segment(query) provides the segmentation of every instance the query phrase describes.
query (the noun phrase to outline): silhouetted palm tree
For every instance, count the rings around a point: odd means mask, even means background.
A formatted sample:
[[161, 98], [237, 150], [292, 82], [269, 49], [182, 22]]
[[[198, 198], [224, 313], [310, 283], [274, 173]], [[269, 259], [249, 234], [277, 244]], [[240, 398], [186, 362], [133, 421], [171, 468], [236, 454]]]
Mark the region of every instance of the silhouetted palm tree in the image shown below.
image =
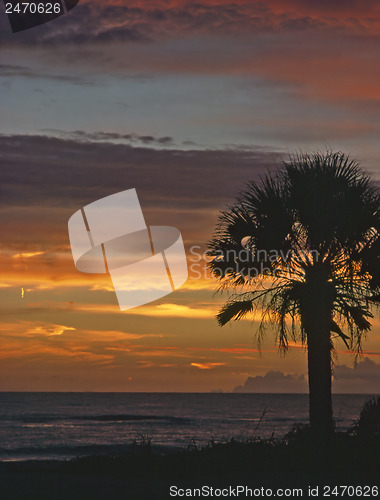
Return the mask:
[[329, 153], [323, 154], [300, 155], [284, 163], [284, 170], [269, 174], [258, 183], [250, 182], [247, 189], [238, 199], [236, 203], [221, 214], [215, 234], [209, 245], [209, 254], [213, 257], [209, 265], [213, 275], [220, 281], [221, 289], [229, 290], [229, 298], [216, 317], [221, 326], [233, 319], [238, 320], [255, 311], [260, 314], [261, 322], [257, 338], [259, 342], [267, 325], [275, 325], [279, 347], [286, 351], [289, 341], [300, 341], [307, 346], [310, 400], [310, 423], [313, 434], [319, 438], [330, 435], [333, 429], [331, 393], [332, 359], [336, 339], [340, 338], [348, 348], [360, 354], [363, 336], [371, 328], [372, 306], [380, 303], [380, 199], [379, 192], [355, 162], [342, 153]]

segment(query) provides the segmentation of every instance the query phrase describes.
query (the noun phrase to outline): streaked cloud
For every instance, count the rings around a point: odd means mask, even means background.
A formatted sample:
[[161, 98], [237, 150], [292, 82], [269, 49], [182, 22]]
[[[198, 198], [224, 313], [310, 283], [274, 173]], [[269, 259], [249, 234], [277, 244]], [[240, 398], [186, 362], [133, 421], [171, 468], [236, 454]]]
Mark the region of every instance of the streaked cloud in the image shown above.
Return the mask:
[[202, 370], [208, 370], [216, 368], [220, 366], [223, 366], [227, 364], [225, 363], [213, 363], [211, 362], [207, 363], [203, 363], [194, 362], [190, 363], [191, 366]]
[[152, 306], [143, 306], [139, 308], [136, 308], [130, 311], [131, 314], [143, 315], [155, 317], [170, 317], [193, 318], [195, 319], [200, 318], [215, 318], [215, 313], [214, 306], [198, 308], [178, 304], [168, 303]]
[[40, 251], [36, 251], [38, 252], [31, 252], [19, 253], [12, 255], [12, 259], [27, 259], [38, 256], [42, 255], [46, 252]]
[[75, 328], [62, 325], [56, 325], [52, 324], [54, 325], [42, 326], [37, 326], [30, 328], [25, 331], [25, 335], [35, 336], [44, 335], [50, 336], [61, 335], [66, 331], [70, 331], [68, 330], [74, 331], [77, 329]]

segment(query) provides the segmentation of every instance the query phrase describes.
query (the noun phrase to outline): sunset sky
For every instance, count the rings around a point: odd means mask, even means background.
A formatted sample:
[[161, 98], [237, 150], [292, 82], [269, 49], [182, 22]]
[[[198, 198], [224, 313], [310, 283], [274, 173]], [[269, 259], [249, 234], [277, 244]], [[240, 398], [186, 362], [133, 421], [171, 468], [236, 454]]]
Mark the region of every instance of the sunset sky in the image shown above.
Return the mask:
[[[0, 153], [0, 230], [0, 315], [0, 390], [101, 391], [229, 391], [255, 377], [257, 390], [295, 392], [307, 370], [306, 352], [300, 345], [291, 345], [287, 356], [281, 357], [270, 331], [259, 353], [253, 340], [258, 324], [254, 317], [219, 328], [214, 317], [226, 297], [214, 294], [217, 284], [204, 271], [205, 261], [196, 261], [193, 245], [202, 253], [214, 230], [219, 211], [232, 202], [248, 181], [281, 166], [281, 160], [296, 152], [332, 149], [352, 154], [375, 180], [380, 184], [380, 3], [375, 0], [320, 0], [316, 3], [299, 0], [171, 1], [81, 1], [69, 14], [47, 24], [13, 35], [3, 5], [0, 14]], [[74, 266], [68, 239], [67, 222], [71, 215], [83, 206], [102, 197], [135, 187], [148, 225], [166, 225], [180, 228], [187, 252], [191, 278], [179, 290], [155, 302], [121, 313], [108, 275], [81, 274]], [[341, 342], [337, 344], [337, 392], [374, 392], [380, 381], [380, 320], [378, 315], [364, 345], [364, 359], [353, 369], [353, 357]]]

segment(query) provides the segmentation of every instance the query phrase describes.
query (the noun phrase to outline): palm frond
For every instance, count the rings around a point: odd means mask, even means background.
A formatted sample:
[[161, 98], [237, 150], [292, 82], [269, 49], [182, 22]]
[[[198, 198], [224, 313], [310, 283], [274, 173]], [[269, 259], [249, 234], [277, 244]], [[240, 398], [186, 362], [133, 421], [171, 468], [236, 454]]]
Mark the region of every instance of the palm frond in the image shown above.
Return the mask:
[[232, 320], [239, 320], [245, 317], [249, 313], [253, 311], [254, 306], [252, 300], [238, 301], [234, 301], [228, 302], [223, 306], [217, 315], [217, 319], [220, 326], [223, 326], [227, 323]]
[[380, 303], [380, 192], [354, 160], [339, 151], [295, 156], [284, 164], [284, 170], [266, 175], [259, 182], [251, 181], [235, 203], [222, 212], [213, 238], [208, 247], [210, 257], [209, 268], [222, 289], [232, 294], [217, 316], [220, 325], [243, 318], [257, 308], [263, 312], [259, 336], [263, 333], [266, 325], [271, 324], [277, 330], [279, 347], [285, 351], [291, 338], [305, 342], [307, 333], [306, 323], [302, 318], [308, 301], [311, 308], [316, 301], [316, 289], [326, 295], [331, 321], [330, 332], [342, 339], [346, 346], [360, 352], [362, 340], [371, 327], [372, 305]]

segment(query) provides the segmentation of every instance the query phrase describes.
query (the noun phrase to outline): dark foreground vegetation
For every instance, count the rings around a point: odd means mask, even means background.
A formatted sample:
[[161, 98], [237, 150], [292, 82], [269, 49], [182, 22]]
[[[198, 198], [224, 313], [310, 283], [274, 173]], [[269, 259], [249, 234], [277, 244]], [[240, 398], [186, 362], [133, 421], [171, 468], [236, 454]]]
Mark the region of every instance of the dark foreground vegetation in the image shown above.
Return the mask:
[[380, 483], [380, 398], [367, 401], [354, 427], [347, 432], [335, 432], [328, 450], [321, 450], [311, 437], [309, 427], [296, 426], [283, 440], [235, 439], [222, 443], [211, 442], [200, 449], [195, 444], [182, 451], [166, 452], [155, 450], [149, 439], [142, 436], [123, 454], [112, 456], [98, 456], [84, 457], [66, 461], [9, 462], [0, 464], [1, 499], [132, 499], [170, 499], [169, 489], [172, 484], [182, 488], [202, 487], [206, 485], [218, 488], [241, 485], [251, 488], [303, 488], [306, 499], [309, 486], [374, 486]]
[[300, 432], [288, 441], [279, 442], [258, 440], [243, 442], [233, 440], [218, 444], [212, 443], [207, 447], [166, 454], [155, 453], [150, 447], [134, 449], [120, 456], [98, 456], [84, 457], [68, 461], [50, 461], [2, 463], [0, 467], [1, 499], [146, 499], [170, 499], [169, 488], [172, 484], [182, 488], [192, 488], [207, 485], [217, 488], [242, 485], [252, 488], [302, 488], [306, 491], [308, 486], [325, 485], [372, 486], [380, 484], [380, 437], [364, 441], [355, 436], [340, 433], [335, 435], [329, 456], [321, 457]]

